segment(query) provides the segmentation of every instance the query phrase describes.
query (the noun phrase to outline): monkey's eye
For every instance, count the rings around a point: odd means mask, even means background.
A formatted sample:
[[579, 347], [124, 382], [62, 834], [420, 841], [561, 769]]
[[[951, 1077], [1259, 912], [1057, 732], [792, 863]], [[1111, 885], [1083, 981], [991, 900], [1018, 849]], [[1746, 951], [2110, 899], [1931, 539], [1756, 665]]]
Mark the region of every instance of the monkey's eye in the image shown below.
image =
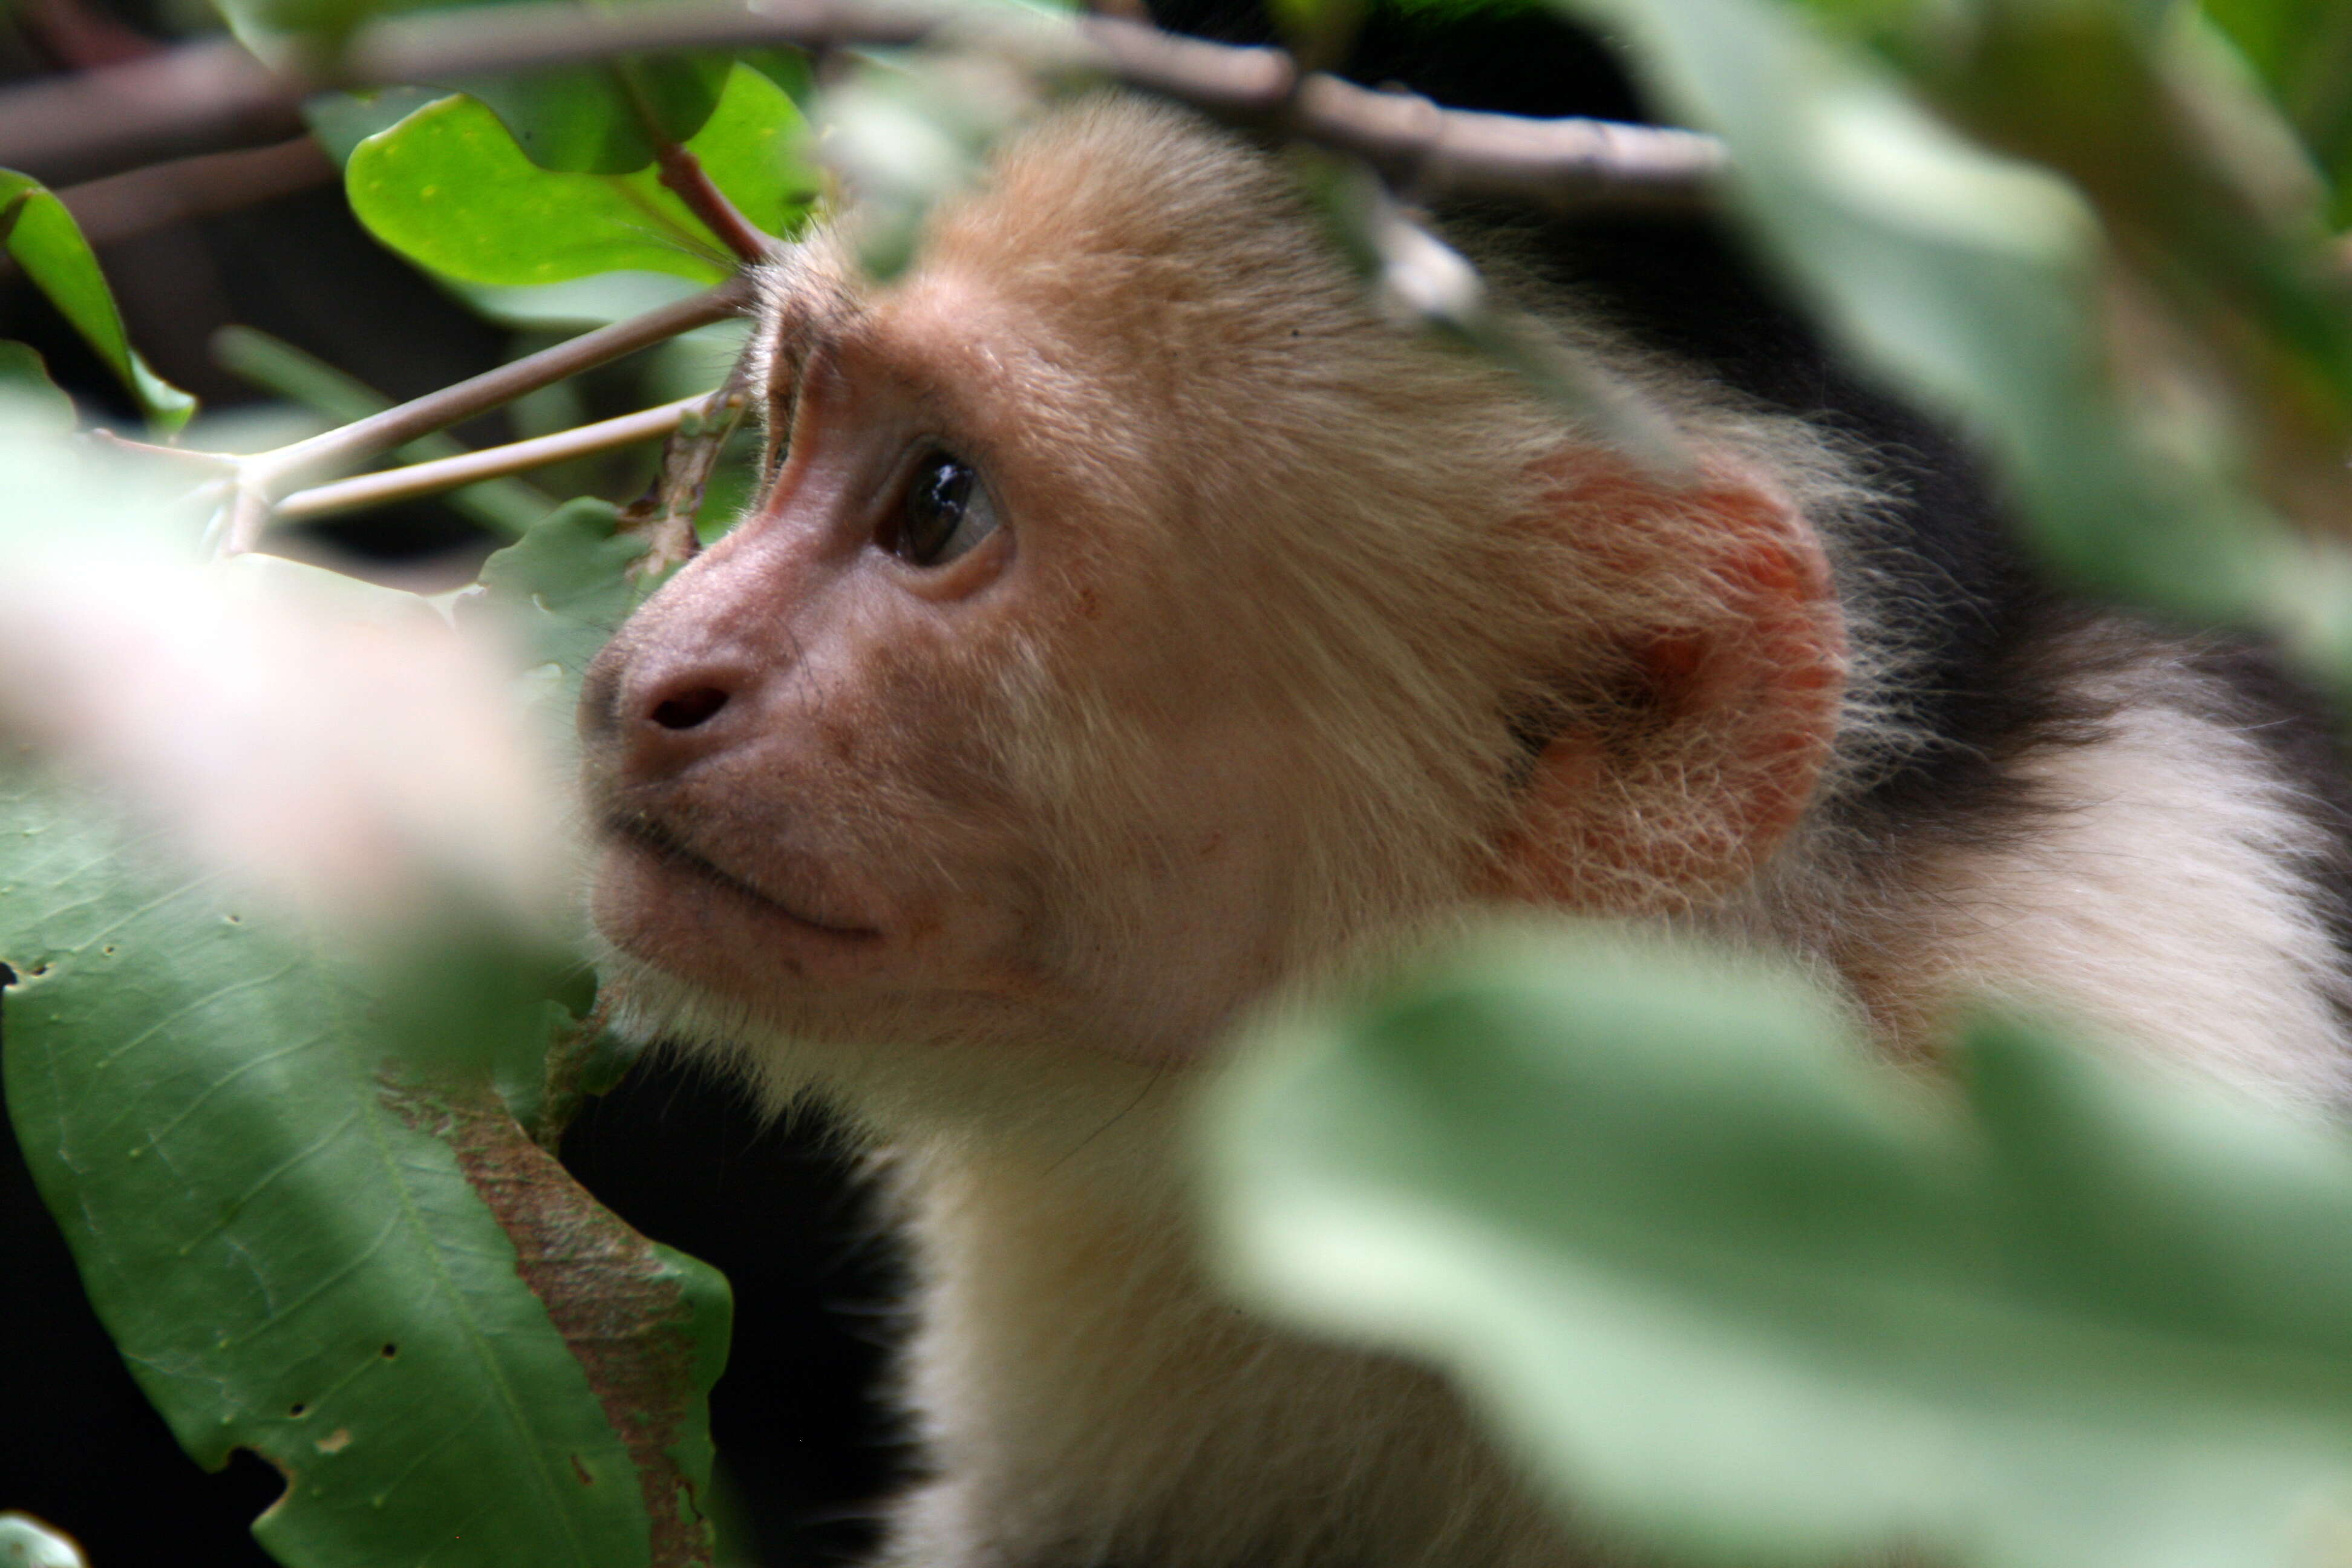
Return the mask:
[[912, 565], [927, 567], [944, 564], [969, 552], [996, 529], [998, 521], [990, 493], [971, 466], [948, 453], [931, 452], [918, 463], [895, 513], [882, 527], [879, 543]]

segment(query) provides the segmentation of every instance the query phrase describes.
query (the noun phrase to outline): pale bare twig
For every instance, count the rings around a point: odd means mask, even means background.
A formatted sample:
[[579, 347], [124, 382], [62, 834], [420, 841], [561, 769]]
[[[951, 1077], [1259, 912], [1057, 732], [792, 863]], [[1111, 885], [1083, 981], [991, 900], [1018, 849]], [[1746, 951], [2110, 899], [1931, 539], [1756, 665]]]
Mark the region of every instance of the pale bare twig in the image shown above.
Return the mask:
[[245, 459], [244, 482], [269, 501], [304, 483], [352, 466], [414, 439], [499, 406], [538, 388], [740, 312], [752, 297], [750, 279], [741, 274], [703, 293], [563, 342], [539, 353], [304, 441]]
[[[518, 361], [314, 437], [271, 451], [225, 460], [233, 472], [210, 535], [221, 554], [245, 553], [257, 544], [279, 502], [300, 488], [329, 489], [315, 482], [422, 437], [504, 405], [529, 392], [741, 311], [752, 297], [750, 275], [740, 274], [700, 294], [574, 338]], [[461, 479], [492, 477], [480, 469], [460, 468]], [[453, 458], [435, 466], [443, 473], [466, 462]], [[314, 496], [310, 515], [334, 509]], [[661, 431], [651, 429], [624, 439], [641, 439]], [[372, 477], [396, 483], [398, 475]], [[356, 493], [391, 500], [363, 489]]]
[[490, 479], [512, 475], [669, 435], [691, 415], [699, 413], [715, 395], [698, 395], [656, 407], [534, 438], [337, 481], [294, 492], [276, 504], [276, 516], [286, 521], [306, 520], [437, 493]]
[[182, 46], [152, 59], [0, 92], [0, 165], [31, 168], [124, 156], [279, 116], [317, 88], [445, 81], [472, 74], [530, 71], [637, 53], [784, 44], [814, 47], [911, 44], [934, 38], [996, 50], [1051, 73], [1103, 74], [1232, 120], [1249, 121], [1367, 159], [1424, 196], [1460, 189], [1571, 200], [1695, 202], [1721, 169], [1724, 155], [1712, 139], [1672, 130], [1452, 111], [1407, 94], [1374, 92], [1321, 74], [1304, 78], [1280, 51], [1213, 44], [1100, 15], [1066, 20], [907, 0], [691, 0], [601, 10], [540, 1], [386, 17], [360, 30], [333, 72], [268, 67], [224, 40]]

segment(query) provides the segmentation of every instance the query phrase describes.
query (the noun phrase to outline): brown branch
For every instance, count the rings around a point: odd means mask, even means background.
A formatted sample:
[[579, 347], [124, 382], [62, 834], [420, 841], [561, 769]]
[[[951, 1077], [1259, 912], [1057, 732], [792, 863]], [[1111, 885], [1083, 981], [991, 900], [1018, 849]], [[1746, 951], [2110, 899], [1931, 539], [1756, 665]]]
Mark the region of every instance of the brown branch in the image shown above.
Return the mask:
[[309, 135], [303, 135], [264, 147], [179, 159], [63, 188], [57, 193], [91, 245], [100, 246], [185, 221], [230, 211], [328, 183], [338, 176], [335, 164]]
[[679, 197], [684, 204], [740, 261], [755, 264], [776, 256], [781, 243], [751, 223], [710, 178], [697, 156], [684, 146], [666, 142], [656, 144], [656, 160], [661, 183]]
[[71, 76], [48, 78], [0, 93], [0, 166], [29, 173], [52, 184], [186, 152], [279, 139], [303, 131], [298, 107], [307, 89], [271, 71], [231, 39], [218, 38], [175, 47], [144, 60]]
[[304, 94], [320, 86], [446, 81], [467, 75], [530, 71], [631, 54], [791, 43], [811, 47], [911, 44], [930, 39], [995, 50], [1050, 73], [1102, 73], [1229, 120], [1251, 121], [1372, 161], [1426, 196], [1452, 191], [1508, 192], [1559, 200], [1698, 201], [1724, 164], [1718, 144], [1691, 132], [1570, 120], [1534, 121], [1445, 110], [1409, 95], [1373, 92], [1320, 74], [1301, 79], [1287, 57], [1276, 50], [1217, 45], [1101, 16], [1064, 22], [898, 0], [763, 0], [760, 7], [703, 0], [598, 10], [537, 1], [387, 17], [358, 33], [331, 80], [276, 73], [224, 42], [183, 46], [153, 60], [0, 91], [0, 166], [41, 168], [58, 163], [125, 156], [289, 114]]
[[[499, 406], [538, 388], [741, 311], [752, 298], [750, 279], [740, 276], [696, 296], [564, 342], [539, 353], [313, 437], [240, 462], [242, 488], [268, 500], [424, 436]], [[232, 550], [247, 544], [241, 531], [233, 531]]]

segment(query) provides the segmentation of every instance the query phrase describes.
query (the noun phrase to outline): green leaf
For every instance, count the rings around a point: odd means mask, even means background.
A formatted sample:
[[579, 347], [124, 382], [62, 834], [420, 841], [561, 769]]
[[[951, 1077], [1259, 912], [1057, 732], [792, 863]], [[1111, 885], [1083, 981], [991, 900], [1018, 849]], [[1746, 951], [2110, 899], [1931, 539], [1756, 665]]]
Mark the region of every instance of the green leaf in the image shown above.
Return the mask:
[[1227, 1266], [1251, 1293], [1308, 1326], [1430, 1357], [1447, 1366], [1554, 1496], [1589, 1524], [1696, 1561], [1853, 1561], [1888, 1545], [1990, 1568], [2305, 1563], [2352, 1522], [2352, 1152], [2336, 1129], [2207, 1089], [2144, 1077], [2011, 1026], [1979, 1026], [1958, 1054], [1967, 1103], [1865, 1055], [1837, 1005], [1784, 973], [1589, 931], [1495, 941], [1351, 1016], [1292, 1025], [1223, 1085], [1215, 1108], [1212, 1190]]
[[71, 430], [76, 420], [72, 400], [50, 380], [40, 354], [27, 344], [0, 339], [0, 396], [16, 403], [21, 410], [16, 417], [36, 427], [57, 433]]
[[587, 668], [606, 641], [656, 584], [638, 582], [628, 572], [648, 546], [644, 536], [618, 532], [618, 508], [600, 500], [583, 497], [559, 508], [516, 543], [489, 556], [480, 573], [481, 593], [461, 603], [461, 612], [507, 617], [509, 625], [520, 623], [532, 656], [555, 668], [558, 688], [552, 699], [567, 722]]
[[[722, 245], [649, 170], [625, 174], [563, 174], [540, 168], [526, 158], [489, 110], [471, 99], [451, 98], [427, 107], [358, 145], [346, 166], [347, 187], [354, 212], [380, 240], [421, 265], [468, 283], [543, 285], [614, 270], [664, 271], [705, 283], [722, 279], [735, 266]], [[688, 144], [714, 182], [754, 224], [772, 234], [788, 232], [806, 210], [818, 187], [807, 157], [806, 125], [784, 92], [759, 72], [738, 67], [710, 121]]]
[[16, 1511], [0, 1512], [0, 1568], [89, 1568], [87, 1560], [77, 1544], [69, 1538], [30, 1515]]
[[2329, 174], [2336, 190], [2339, 227], [2347, 216], [2347, 176], [2352, 176], [2352, 6], [2340, 0], [2204, 0], [2200, 9], [2230, 39], [2267, 86], [2319, 165]]
[[730, 61], [724, 55], [644, 59], [620, 64], [562, 69], [518, 77], [461, 79], [450, 82], [490, 107], [530, 162], [551, 171], [614, 174], [646, 169], [657, 152], [646, 122], [649, 120], [665, 140], [683, 143], [702, 129], [718, 106], [730, 75]]
[[[17, 1133], [45, 1198], [61, 1217], [93, 1302], [139, 1381], [193, 1457], [215, 1468], [239, 1446], [257, 1450], [288, 1478], [289, 1492], [255, 1527], [263, 1543], [289, 1566], [379, 1563], [644, 1564], [649, 1531], [630, 1458], [488, 1203], [508, 1152], [490, 1138], [462, 1151], [436, 1135], [458, 1118], [493, 1121], [478, 1097], [401, 1083], [376, 995], [209, 879], [189, 880], [145, 844], [109, 830], [17, 758], [0, 785], [0, 958], [18, 977], [6, 993], [6, 1090]], [[512, 1016], [477, 1027], [520, 1027]]]
[[1761, 242], [1851, 345], [1978, 435], [2014, 482], [2047, 559], [2066, 573], [2190, 615], [2242, 617], [2264, 605], [2294, 556], [2274, 521], [2209, 469], [2160, 448], [2137, 428], [2109, 382], [2097, 299], [2098, 227], [2075, 194], [2043, 170], [1982, 151], [1933, 120], [1858, 47], [1834, 45], [1779, 0], [1555, 0], [1561, 9], [1622, 32], [1667, 101], [1727, 141], [1738, 175], [1731, 194]]
[[[0, 932], [7, 1101], [37, 1182], [71, 1244], [93, 1303], [139, 1379], [192, 1456], [215, 1468], [238, 1446], [264, 1454], [289, 1484], [256, 1531], [289, 1568], [409, 1563], [614, 1565], [707, 1561], [705, 1394], [725, 1354], [727, 1289], [717, 1274], [638, 1237], [571, 1182], [515, 1119], [537, 1116], [552, 1040], [572, 1047], [583, 1026], [549, 995], [577, 996], [576, 970], [548, 975], [536, 935], [443, 913], [392, 938], [390, 955], [303, 925], [221, 872], [193, 876], [160, 834], [126, 830], [94, 802], [89, 782], [12, 749], [0, 753]], [[356, 627], [453, 636], [425, 601], [260, 556], [201, 570], [179, 564], [192, 531], [131, 489], [96, 489], [123, 464], [59, 453], [13, 420], [0, 424], [0, 533], [17, 532], [17, 591], [88, 592], [75, 552], [149, 589], [163, 578], [222, 595], [195, 622], [245, 625], [277, 595], [309, 587], [320, 613]], [[218, 743], [209, 710], [183, 704], [154, 729], [159, 772], [183, 740]], [[237, 732], [238, 750], [302, 768], [316, 739], [257, 736]], [[402, 791], [331, 754], [317, 770], [369, 799]], [[44, 534], [33, 517], [86, 510], [106, 541]], [[555, 560], [558, 598], [593, 597], [596, 584], [576, 560]], [[173, 822], [169, 794], [150, 793], [142, 820]], [[364, 846], [378, 855], [410, 852], [396, 830]], [[439, 757], [399, 753], [394, 765], [435, 766]], [[201, 700], [211, 690], [193, 669], [183, 684]]]
[[123, 383], [152, 426], [164, 433], [180, 429], [194, 411], [195, 399], [158, 378], [130, 346], [118, 309], [93, 253], [64, 204], [30, 176], [0, 169], [0, 238], [11, 258]]

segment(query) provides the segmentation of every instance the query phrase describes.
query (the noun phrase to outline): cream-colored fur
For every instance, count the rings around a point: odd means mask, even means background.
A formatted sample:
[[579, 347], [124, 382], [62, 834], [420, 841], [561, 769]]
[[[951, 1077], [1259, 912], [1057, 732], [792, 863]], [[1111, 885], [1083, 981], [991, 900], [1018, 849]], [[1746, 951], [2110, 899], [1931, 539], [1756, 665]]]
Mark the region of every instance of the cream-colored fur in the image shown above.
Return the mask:
[[[858, 856], [937, 876], [925, 910], [989, 895], [961, 855], [1013, 802], [1034, 850], [1015, 878], [1018, 988], [945, 982], [786, 996], [696, 984], [617, 952], [607, 972], [636, 1028], [727, 1054], [780, 1106], [812, 1093], [841, 1108], [880, 1158], [913, 1245], [919, 1314], [902, 1390], [936, 1471], [898, 1514], [889, 1556], [908, 1568], [1536, 1568], [1596, 1557], [1521, 1489], [1428, 1373], [1299, 1340], [1244, 1315], [1203, 1282], [1192, 1253], [1180, 1140], [1191, 1083], [1238, 1015], [1473, 913], [1523, 855], [1613, 845], [1608, 867], [1567, 866], [1544, 884], [1583, 907], [1706, 930], [1804, 963], [1851, 996], [1891, 1053], [1928, 1057], [1955, 1006], [1985, 995], [2061, 1008], [2135, 1047], [2288, 1098], [2332, 1098], [2341, 1088], [2341, 969], [2303, 868], [2323, 847], [2284, 781], [2177, 643], [2104, 624], [2083, 631], [2082, 721], [2012, 763], [2021, 797], [2010, 829], [1893, 847], [1869, 839], [1839, 807], [1918, 750], [1899, 700], [1911, 656], [1850, 536], [1875, 502], [1849, 454], [1799, 422], [1750, 409], [1563, 321], [1562, 336], [1675, 411], [1701, 469], [1688, 493], [1633, 480], [1506, 372], [1381, 324], [1270, 162], [1166, 109], [1100, 100], [1043, 125], [1002, 155], [988, 190], [940, 216], [921, 267], [895, 291], [862, 285], [835, 245], [815, 242], [775, 274], [761, 363], [787, 421], [803, 366], [860, 355], [916, 384], [944, 337], [1013, 431], [1007, 485], [1055, 498], [1053, 592], [971, 637], [953, 662], [888, 689], [950, 696], [909, 721], [835, 664], [793, 711], [857, 731], [844, 757], [952, 736], [954, 767], [806, 778], [795, 808]], [[1772, 519], [1823, 542], [1843, 607], [1835, 731], [1805, 818], [1727, 889], [1719, 802], [1746, 791], [1734, 711], [1652, 715], [1570, 805], [1558, 841], [1502, 832], [1520, 805], [1509, 710], [1521, 697], [1559, 702], [1567, 724], [1606, 722], [1629, 638], [1652, 629], [1737, 642], [1741, 551], [1811, 548]], [[611, 656], [616, 675], [692, 643], [700, 593], [682, 579]], [[981, 769], [948, 826], [928, 791]], [[688, 574], [711, 585], [755, 560], [747, 545]], [[1199, 916], [1167, 913], [1208, 883]]]

